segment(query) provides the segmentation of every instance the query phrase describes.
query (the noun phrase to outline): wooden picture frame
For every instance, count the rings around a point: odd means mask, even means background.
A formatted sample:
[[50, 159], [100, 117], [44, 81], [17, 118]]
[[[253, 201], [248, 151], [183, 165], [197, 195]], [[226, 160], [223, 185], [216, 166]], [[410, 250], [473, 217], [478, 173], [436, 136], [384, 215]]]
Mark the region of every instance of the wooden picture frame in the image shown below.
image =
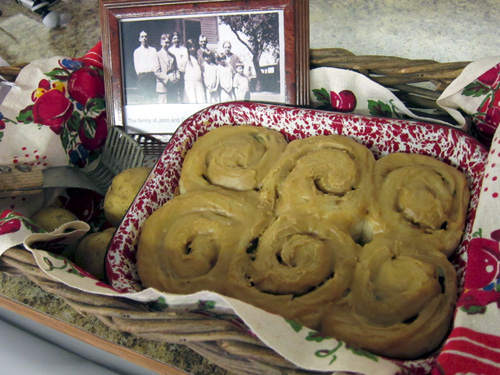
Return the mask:
[[[123, 126], [129, 134], [170, 134], [189, 116], [209, 105], [227, 101], [250, 100], [260, 102], [304, 106], [309, 104], [309, 0], [256, 0], [216, 1], [100, 0], [100, 14], [102, 34], [103, 59], [108, 117], [110, 125]], [[158, 52], [165, 48], [166, 40], [174, 41], [173, 32], [180, 33], [175, 41], [180, 40], [180, 45], [168, 52], [180, 52], [176, 59], [177, 73], [163, 73], [160, 65], [155, 65], [156, 79], [155, 93], [151, 92], [153, 85], [151, 72], [142, 72], [147, 64], [135, 63], [134, 52], [143, 42], [145, 32], [150, 43], [142, 46], [143, 55], [153, 55], [152, 47]], [[194, 52], [187, 65], [183, 45], [197, 43], [205, 38], [211, 57], [200, 53], [198, 67], [203, 67], [203, 81], [207, 81], [205, 88], [205, 103], [200, 95], [192, 95], [199, 86], [199, 75]], [[221, 68], [219, 84], [220, 95], [211, 91], [213, 85], [209, 79], [218, 64], [232, 67], [234, 88], [232, 97], [227, 97], [228, 79], [225, 70]], [[233, 64], [232, 55], [238, 55], [237, 64]], [[234, 72], [241, 69], [246, 78]], [[164, 64], [163, 68], [173, 65], [169, 62]], [[248, 22], [242, 27], [242, 21]], [[169, 38], [162, 34], [171, 34]]]

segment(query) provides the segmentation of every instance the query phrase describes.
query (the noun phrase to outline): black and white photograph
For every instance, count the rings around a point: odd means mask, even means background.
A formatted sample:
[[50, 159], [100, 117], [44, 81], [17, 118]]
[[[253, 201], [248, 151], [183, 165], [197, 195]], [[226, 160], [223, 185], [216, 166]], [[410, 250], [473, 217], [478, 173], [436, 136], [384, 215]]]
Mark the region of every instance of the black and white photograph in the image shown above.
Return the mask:
[[133, 134], [172, 134], [187, 118], [210, 106], [222, 103], [244, 101], [272, 104], [305, 105], [309, 104], [309, 44], [308, 21], [308, 2], [304, 0], [251, 0], [217, 1], [207, 0], [200, 2], [190, 0], [168, 1], [130, 0], [121, 1], [101, 0], [100, 5], [101, 14], [104, 75], [106, 91], [106, 105], [111, 125], [124, 127], [126, 132]]
[[[284, 103], [284, 68], [282, 51], [283, 39], [283, 17], [280, 11], [223, 14], [191, 17], [170, 17], [134, 20], [121, 22], [120, 27], [123, 72], [124, 108], [128, 130], [132, 132], [149, 132], [177, 125], [191, 114], [209, 105], [223, 102], [252, 100], [261, 102]], [[175, 108], [175, 116], [165, 116]]]

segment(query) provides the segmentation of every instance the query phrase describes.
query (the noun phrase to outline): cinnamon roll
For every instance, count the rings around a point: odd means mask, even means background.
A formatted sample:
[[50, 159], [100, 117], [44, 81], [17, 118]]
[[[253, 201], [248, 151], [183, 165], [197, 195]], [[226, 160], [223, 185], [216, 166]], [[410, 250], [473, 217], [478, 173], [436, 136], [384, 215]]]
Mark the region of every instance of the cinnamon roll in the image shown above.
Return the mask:
[[232, 126], [226, 125], [210, 131], [196, 140], [192, 147], [187, 153], [182, 167], [179, 184], [181, 194], [191, 190], [221, 188], [240, 192], [260, 190], [263, 177], [285, 149], [287, 142], [281, 133], [264, 127], [254, 126]]
[[349, 233], [355, 238], [359, 237], [367, 210], [368, 204], [373, 198], [373, 169], [375, 161], [374, 156], [368, 148], [347, 137], [339, 135], [323, 135], [291, 141], [282, 156], [275, 164], [264, 182], [265, 197], [271, 201], [276, 200], [276, 212], [277, 216], [286, 215], [290, 212], [299, 212], [303, 214], [316, 214], [331, 221], [341, 229]]
[[455, 269], [442, 252], [432, 251], [432, 245], [427, 246], [425, 241], [420, 241], [416, 238], [393, 237], [385, 235], [375, 237], [373, 241], [363, 247], [348, 294], [329, 309], [324, 316], [321, 329], [323, 333], [383, 356], [404, 359], [415, 359], [438, 347], [449, 330], [457, 294]]
[[313, 328], [318, 328], [322, 314], [327, 306], [341, 297], [348, 288], [356, 263], [359, 247], [349, 235], [340, 230], [332, 223], [317, 216], [290, 214], [276, 219], [262, 235], [251, 249], [236, 254], [228, 275], [223, 292], [269, 311], [299, 322]]
[[230, 191], [207, 191], [199, 190], [176, 196], [148, 217], [142, 227], [137, 252], [137, 266], [138, 274], [144, 286], [153, 287], [166, 292], [187, 294], [202, 290], [220, 291], [220, 285], [224, 280], [235, 252], [244, 252], [268, 225], [271, 219], [270, 210], [260, 207], [246, 197]]
[[455, 250], [461, 239], [465, 225], [468, 204], [470, 196], [465, 175], [455, 168], [432, 157], [418, 154], [395, 153], [383, 157], [377, 161], [374, 167], [376, 196], [371, 206], [368, 220], [371, 224], [373, 233], [379, 233], [396, 230], [411, 237], [416, 233], [422, 236], [421, 241], [436, 241], [438, 247], [448, 256]]

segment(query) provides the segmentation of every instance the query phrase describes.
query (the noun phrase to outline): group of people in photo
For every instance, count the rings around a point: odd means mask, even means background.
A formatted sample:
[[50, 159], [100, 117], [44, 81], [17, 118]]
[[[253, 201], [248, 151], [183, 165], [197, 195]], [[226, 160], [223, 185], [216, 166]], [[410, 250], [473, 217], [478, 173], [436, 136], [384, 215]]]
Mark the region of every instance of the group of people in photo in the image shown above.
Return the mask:
[[160, 42], [161, 48], [157, 50], [149, 44], [147, 31], [141, 31], [139, 35], [140, 46], [135, 49], [133, 56], [135, 71], [137, 75], [137, 92], [141, 103], [148, 104], [185, 103], [189, 104], [202, 103], [210, 104], [236, 100], [250, 100], [250, 82], [251, 78], [245, 71], [245, 65], [239, 57], [232, 52], [232, 44], [227, 40], [222, 45], [223, 51], [218, 52], [207, 47], [208, 41], [206, 35], [200, 35], [197, 41], [190, 39], [186, 40], [185, 47], [181, 42], [181, 35], [177, 32], [161, 34]]

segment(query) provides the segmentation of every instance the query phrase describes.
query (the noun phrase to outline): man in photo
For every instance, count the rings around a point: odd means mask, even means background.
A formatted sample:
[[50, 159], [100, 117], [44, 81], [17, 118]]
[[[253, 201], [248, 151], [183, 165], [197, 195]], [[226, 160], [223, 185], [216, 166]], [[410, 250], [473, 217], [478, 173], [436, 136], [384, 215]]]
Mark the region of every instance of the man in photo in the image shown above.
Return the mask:
[[161, 49], [157, 52], [158, 60], [158, 66], [156, 70], [156, 90], [158, 97], [158, 104], [174, 103], [178, 103], [178, 84], [180, 77], [180, 73], [177, 67], [176, 58], [168, 49], [171, 44], [171, 34], [162, 34], [160, 38]]
[[148, 40], [148, 35], [146, 31], [140, 31], [139, 38], [140, 46], [135, 49], [133, 54], [134, 66], [137, 76], [137, 95], [138, 101], [142, 104], [149, 104], [155, 102], [156, 92], [156, 79], [155, 72], [157, 65], [157, 53], [156, 49], [150, 46]]
[[174, 55], [176, 59], [177, 67], [180, 73], [180, 77], [179, 81], [177, 94], [179, 103], [183, 102], [184, 90], [184, 77], [187, 61], [188, 63], [188, 49], [181, 44], [181, 35], [177, 32], [172, 32], [172, 45], [167, 50]]
[[199, 39], [198, 44], [199, 44], [197, 53], [198, 59], [199, 64], [202, 65], [204, 61], [203, 55], [206, 53], [211, 53], [211, 52], [207, 45], [208, 41], [207, 36], [203, 34], [199, 36]]

